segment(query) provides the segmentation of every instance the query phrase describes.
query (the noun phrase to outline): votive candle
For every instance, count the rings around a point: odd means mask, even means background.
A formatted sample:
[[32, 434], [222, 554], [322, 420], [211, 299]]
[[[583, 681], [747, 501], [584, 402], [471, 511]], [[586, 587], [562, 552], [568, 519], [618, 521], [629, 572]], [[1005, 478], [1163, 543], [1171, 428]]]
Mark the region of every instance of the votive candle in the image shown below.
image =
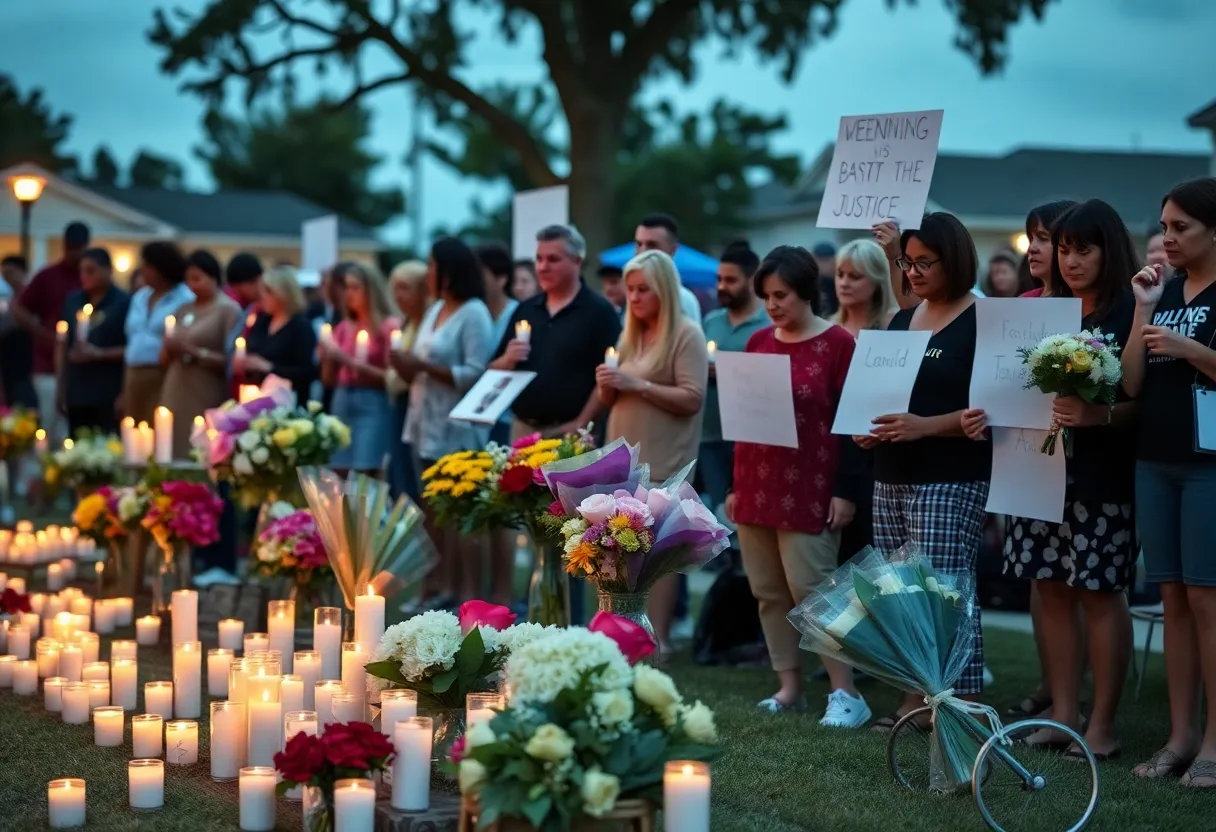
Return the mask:
[[394, 735], [394, 729], [397, 722], [408, 720], [417, 716], [418, 698], [416, 691], [405, 689], [392, 689], [383, 691], [381, 695], [380, 730], [391, 740]]
[[86, 780], [78, 778], [63, 778], [49, 781], [48, 786], [48, 826], [52, 829], [65, 829], [84, 826], [86, 822]]
[[239, 769], [239, 828], [245, 832], [269, 832], [276, 827], [276, 794], [277, 780], [276, 771], [273, 766], [250, 766]]
[[466, 698], [466, 724], [470, 728], [477, 724], [486, 723], [492, 720], [497, 711], [502, 710], [505, 706], [505, 697], [499, 693], [469, 693]]
[[55, 676], [45, 679], [43, 684], [44, 698], [44, 708], [49, 712], [56, 713], [61, 712], [62, 706], [62, 686], [68, 681], [63, 677]]
[[111, 705], [110, 693], [110, 683], [107, 678], [106, 680], [97, 680], [85, 682], [88, 688], [89, 707], [93, 708]]
[[130, 626], [133, 622], [134, 600], [129, 597], [112, 598], [111, 603], [115, 610], [115, 625], [121, 627]]
[[23, 624], [11, 624], [8, 631], [8, 651], [19, 660], [25, 660], [30, 658], [30, 630]]
[[339, 679], [341, 674], [342, 609], [338, 607], [318, 607], [314, 613], [313, 649], [321, 654], [323, 679]]
[[707, 832], [710, 828], [710, 776], [708, 763], [696, 761], [670, 761], [665, 764], [663, 787], [665, 824], [668, 828], [688, 832]]
[[147, 615], [139, 618], [135, 621], [137, 637], [137, 641], [139, 645], [155, 645], [159, 641], [161, 622], [161, 617], [153, 615]]
[[138, 662], [131, 658], [116, 658], [111, 663], [111, 695], [112, 703], [124, 707], [128, 712], [133, 713], [137, 710], [138, 680]]
[[342, 779], [334, 783], [334, 832], [366, 832], [374, 827], [376, 790], [373, 781], [365, 779]]
[[133, 756], [141, 758], [159, 757], [163, 752], [163, 717], [158, 714], [144, 714], [131, 717]]
[[301, 677], [293, 674], [281, 676], [280, 693], [280, 699], [284, 712], [304, 710], [304, 684]]
[[246, 749], [247, 723], [244, 704], [227, 700], [210, 702], [210, 754], [212, 779], [219, 782], [230, 781], [238, 776], [239, 770], [244, 764]]
[[138, 657], [138, 646], [136, 641], [130, 640], [113, 640], [110, 645], [110, 657], [112, 662], [118, 659], [127, 659], [136, 660]]
[[31, 659], [19, 660], [14, 664], [12, 685], [13, 693], [19, 695], [27, 696], [36, 694], [38, 685], [37, 662]]
[[101, 634], [109, 634], [113, 632], [115, 627], [115, 611], [112, 605], [108, 600], [102, 599], [94, 603], [93, 610], [93, 628], [96, 633]]
[[215, 648], [207, 651], [208, 661], [207, 688], [209, 696], [222, 699], [228, 697], [230, 665], [234, 657], [233, 649]]
[[247, 760], [249, 764], [273, 766], [273, 756], [282, 749], [282, 715], [281, 704], [276, 697], [272, 698], [270, 688], [264, 688], [260, 698], [251, 697], [247, 704], [249, 709], [249, 727]]
[[173, 706], [174, 702], [173, 681], [150, 681], [145, 684], [144, 691], [145, 713], [158, 715], [165, 720], [172, 719], [174, 715]]
[[5, 655], [0, 655], [0, 688], [11, 688], [13, 683], [13, 672], [15, 664], [18, 660], [15, 655], [7, 654]]
[[293, 671], [293, 658], [295, 647], [295, 602], [291, 600], [276, 600], [268, 602], [268, 631], [269, 649], [280, 650], [282, 673], [290, 675]]
[[186, 641], [174, 644], [173, 662], [174, 716], [180, 718], [196, 718], [201, 716], [201, 682], [202, 648], [201, 641]]
[[233, 651], [242, 650], [243, 646], [244, 620], [229, 618], [218, 621], [218, 647]]
[[193, 590], [184, 589], [174, 591], [171, 596], [171, 627], [172, 643], [176, 645], [187, 642], [198, 642], [198, 593]]
[[617, 368], [619, 365], [619, 355], [617, 351], [614, 347], [610, 346], [606, 349], [604, 361], [605, 366], [609, 368]]
[[228, 700], [244, 704], [247, 699], [247, 686], [248, 660], [241, 658], [233, 658], [229, 665]]
[[245, 656], [248, 657], [253, 653], [270, 650], [270, 642], [268, 633], [254, 633], [245, 633], [243, 637], [243, 651]]
[[308, 651], [297, 651], [294, 655], [294, 673], [301, 678], [303, 689], [303, 709], [313, 710], [315, 706], [315, 685], [322, 677], [322, 667], [320, 653], [314, 650]]
[[375, 594], [373, 588], [369, 585], [366, 592], [355, 597], [355, 624], [354, 641], [370, 650], [381, 642], [385, 628], [385, 597]]
[[154, 412], [154, 424], [155, 446], [154, 461], [159, 464], [167, 464], [173, 461], [173, 451], [174, 415], [171, 410], [163, 406], [158, 406]]
[[38, 639], [35, 649], [39, 677], [45, 678], [58, 675], [60, 642], [46, 637]]
[[122, 745], [124, 740], [124, 709], [120, 706], [105, 705], [94, 708], [92, 715], [94, 730], [95, 745], [102, 747], [114, 747]]
[[66, 682], [61, 685], [61, 717], [64, 724], [77, 725], [87, 724], [89, 720], [89, 693], [87, 683], [81, 682]]
[[109, 662], [92, 661], [83, 665], [82, 668], [81, 680], [86, 682], [108, 680], [110, 676], [110, 671]]
[[164, 806], [164, 762], [159, 759], [133, 759], [128, 764], [129, 790], [129, 803], [133, 809], [144, 811], [158, 810]]
[[531, 326], [529, 322], [525, 320], [521, 320], [516, 323], [515, 328], [515, 340], [525, 343], [530, 343], [531, 331]]
[[392, 765], [392, 783], [391, 804], [394, 809], [405, 811], [423, 811], [428, 810], [432, 754], [433, 724], [431, 717], [415, 717], [394, 723], [392, 733], [395, 755]]
[[315, 709], [318, 714], [320, 725], [322, 729], [336, 721], [333, 714], [332, 700], [333, 696], [346, 692], [341, 681], [334, 680], [321, 680], [315, 686]]
[[357, 694], [366, 700], [366, 675], [365, 666], [369, 660], [368, 652], [360, 642], [347, 642], [342, 644], [342, 681], [348, 693]]
[[198, 723], [194, 720], [173, 720], [164, 723], [165, 727], [165, 759], [169, 764], [178, 765], [192, 765], [198, 762]]

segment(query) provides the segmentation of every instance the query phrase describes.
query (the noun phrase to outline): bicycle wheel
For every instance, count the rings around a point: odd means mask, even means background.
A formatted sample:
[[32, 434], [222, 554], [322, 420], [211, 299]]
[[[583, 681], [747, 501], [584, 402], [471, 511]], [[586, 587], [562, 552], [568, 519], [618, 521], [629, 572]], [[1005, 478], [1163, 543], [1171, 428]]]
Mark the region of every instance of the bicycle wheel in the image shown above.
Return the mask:
[[898, 720], [889, 735], [887, 743], [887, 758], [891, 773], [897, 784], [909, 791], [928, 791], [930, 787], [930, 752], [931, 730], [917, 723], [931, 717], [932, 709], [928, 706], [913, 710]]
[[[979, 751], [972, 774], [972, 787], [978, 810], [989, 827], [997, 832], [1038, 832], [1042, 830], [1077, 832], [1085, 827], [1093, 817], [1099, 797], [1099, 776], [1096, 761], [1081, 735], [1063, 725], [1046, 719], [1032, 719], [1015, 723], [986, 741]], [[1069, 759], [1057, 751], [1033, 748], [1024, 744], [1003, 745], [1000, 741], [1005, 735], [1020, 735], [1042, 729], [1054, 730], [1069, 737], [1084, 753], [1084, 760]]]

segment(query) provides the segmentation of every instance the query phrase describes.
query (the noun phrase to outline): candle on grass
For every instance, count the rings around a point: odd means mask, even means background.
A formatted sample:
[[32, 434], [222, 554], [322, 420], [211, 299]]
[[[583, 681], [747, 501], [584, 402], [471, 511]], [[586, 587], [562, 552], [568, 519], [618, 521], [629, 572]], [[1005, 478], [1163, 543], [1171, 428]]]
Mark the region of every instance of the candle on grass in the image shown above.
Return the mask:
[[239, 828], [245, 832], [269, 832], [276, 827], [276, 794], [277, 780], [276, 771], [273, 766], [250, 766], [239, 769]]
[[235, 655], [232, 650], [223, 648], [215, 648], [207, 651], [208, 661], [207, 688], [209, 697], [224, 698], [228, 697], [230, 665]]
[[365, 713], [365, 698], [359, 695], [344, 692], [332, 694], [330, 701], [334, 723], [347, 723], [363, 721]]
[[234, 658], [231, 662], [229, 668], [228, 691], [228, 700], [243, 704], [247, 699], [247, 686], [248, 660]]
[[273, 755], [282, 749], [282, 714], [281, 705], [277, 697], [271, 698], [272, 691], [268, 688], [263, 688], [260, 699], [251, 697], [248, 703], [249, 713], [249, 726], [247, 760], [248, 764], [273, 766]]
[[198, 762], [198, 723], [194, 720], [173, 720], [165, 723], [165, 758], [168, 763], [174, 765], [192, 765]]
[[266, 651], [270, 649], [269, 634], [253, 632], [244, 634], [243, 639], [243, 651], [245, 656], [248, 657], [253, 653]]
[[173, 461], [173, 449], [174, 415], [171, 410], [163, 406], [158, 406], [154, 412], [154, 428], [155, 444], [154, 461], [159, 464], [167, 464]]
[[408, 720], [417, 716], [418, 697], [416, 691], [404, 689], [391, 689], [382, 691], [381, 698], [381, 733], [385, 734], [391, 740], [394, 735], [394, 728], [397, 722]]
[[150, 811], [162, 808], [164, 801], [164, 762], [159, 759], [133, 759], [128, 763], [129, 795], [130, 807], [138, 811]]
[[30, 641], [31, 635], [29, 629], [23, 624], [11, 624], [8, 630], [8, 651], [19, 660], [30, 659]]
[[79, 644], [64, 644], [59, 650], [59, 675], [70, 681], [82, 681], [84, 651]]
[[707, 832], [710, 828], [710, 776], [708, 763], [696, 761], [670, 761], [665, 764], [663, 787], [665, 824], [667, 828], [680, 830], [684, 832]]
[[193, 590], [175, 590], [171, 596], [171, 623], [172, 643], [176, 645], [185, 642], [195, 642], [199, 641], [197, 624], [198, 616], [198, 593]]
[[130, 640], [113, 640], [110, 645], [110, 654], [111, 662], [118, 659], [127, 659], [136, 660], [138, 657], [138, 646], [136, 641]]
[[61, 712], [62, 706], [62, 687], [67, 681], [64, 677], [58, 676], [46, 678], [43, 684], [44, 696], [44, 708], [49, 712], [56, 713]]
[[315, 685], [315, 709], [318, 714], [320, 725], [322, 729], [336, 721], [333, 714], [332, 699], [335, 695], [343, 694], [345, 690], [342, 682], [335, 680], [322, 680]]
[[243, 646], [244, 620], [228, 618], [218, 621], [218, 646], [231, 651], [242, 650]]
[[0, 655], [0, 688], [11, 688], [13, 683], [13, 672], [15, 665], [18, 660], [16, 656], [9, 654], [4, 655]]
[[282, 673], [289, 674], [293, 672], [293, 659], [295, 647], [295, 602], [291, 600], [275, 600], [268, 603], [268, 633], [269, 649], [280, 650]]
[[112, 704], [123, 706], [128, 712], [134, 712], [137, 708], [138, 680], [138, 662], [132, 658], [116, 658], [111, 663], [110, 671], [111, 693]]
[[68, 682], [61, 685], [61, 717], [64, 724], [77, 725], [87, 724], [89, 720], [89, 697], [88, 684], [83, 682]]
[[[285, 743], [290, 742], [293, 737], [301, 733], [316, 737], [319, 731], [319, 723], [317, 713], [311, 710], [295, 710], [297, 711], [286, 712], [284, 718], [284, 737]], [[285, 795], [289, 800], [298, 801], [302, 800], [303, 790], [301, 785], [295, 785]]]
[[111, 705], [110, 692], [110, 683], [107, 678], [106, 680], [97, 680], [85, 682], [88, 688], [89, 707], [93, 708]]
[[384, 634], [385, 626], [385, 598], [376, 594], [371, 586], [368, 586], [366, 592], [355, 597], [355, 625], [354, 642], [365, 646], [369, 651], [379, 644]]
[[498, 693], [469, 693], [466, 698], [466, 723], [469, 728], [481, 723], [489, 723], [497, 712], [505, 707], [505, 697]]
[[144, 691], [145, 713], [159, 715], [163, 720], [172, 719], [174, 714], [173, 709], [174, 700], [173, 681], [150, 681], [145, 684]]
[[342, 609], [338, 607], [318, 607], [314, 613], [313, 649], [321, 655], [322, 668], [321, 673], [323, 679], [339, 679], [341, 673]]
[[130, 626], [133, 621], [133, 610], [134, 606], [133, 599], [129, 597], [111, 598], [111, 603], [115, 609], [115, 625], [121, 627]]
[[392, 785], [391, 804], [394, 809], [405, 811], [426, 811], [429, 807], [429, 796], [432, 754], [433, 724], [431, 717], [414, 717], [394, 723], [392, 733], [395, 755], [392, 765]]
[[86, 822], [86, 780], [78, 778], [61, 778], [48, 782], [48, 826], [52, 829], [65, 829], [84, 826]]
[[163, 717], [158, 714], [144, 714], [131, 717], [133, 756], [143, 758], [159, 757], [163, 752]]
[[[115, 628], [115, 609], [109, 601], [103, 599], [96, 602], [93, 609], [94, 629], [98, 634], [111, 634]], [[104, 568], [104, 563], [97, 563], [98, 571], [98, 580], [101, 581], [101, 575]]]
[[135, 621], [138, 644], [147, 646], [154, 645], [159, 641], [161, 622], [161, 617], [153, 615], [148, 615], [139, 618]]
[[53, 639], [45, 637], [38, 639], [35, 647], [36, 659], [39, 677], [45, 678], [58, 675], [59, 655], [61, 643]]
[[95, 745], [102, 747], [114, 747], [122, 745], [124, 740], [124, 709], [120, 706], [104, 705], [93, 709], [92, 717], [94, 726], [94, 735]]
[[219, 782], [230, 781], [238, 776], [239, 769], [244, 765], [247, 740], [247, 722], [244, 704], [225, 700], [210, 702], [210, 754], [212, 779]]
[[89, 632], [78, 632], [75, 637], [77, 644], [81, 646], [83, 663], [82, 667], [99, 662], [100, 648], [100, 638], [97, 634]]
[[304, 685], [303, 680], [299, 675], [289, 674], [281, 677], [280, 698], [284, 712], [304, 710]]
[[334, 815], [335, 821], [334, 832], [366, 832], [374, 827], [376, 790], [373, 781], [365, 779], [342, 779], [334, 783]]
[[306, 651], [296, 651], [294, 655], [294, 670], [296, 675], [300, 677], [303, 687], [303, 703], [302, 708], [312, 710], [315, 706], [315, 685], [321, 679], [322, 671], [321, 658], [319, 652], [312, 650]]
[[196, 718], [201, 716], [201, 680], [202, 646], [199, 641], [186, 641], [174, 644], [173, 663], [174, 715], [179, 718]]
[[82, 671], [81, 680], [86, 682], [108, 680], [110, 676], [109, 662], [94, 661], [85, 663], [82, 667]]
[[28, 696], [36, 694], [38, 685], [37, 662], [31, 659], [17, 660], [14, 665], [12, 687], [14, 694]]

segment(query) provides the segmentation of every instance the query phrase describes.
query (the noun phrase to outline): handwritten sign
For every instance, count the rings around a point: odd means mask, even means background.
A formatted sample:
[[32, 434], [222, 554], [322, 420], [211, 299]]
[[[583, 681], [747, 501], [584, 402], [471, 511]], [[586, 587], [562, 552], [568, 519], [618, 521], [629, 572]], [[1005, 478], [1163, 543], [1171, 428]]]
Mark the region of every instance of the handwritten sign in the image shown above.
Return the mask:
[[323, 272], [339, 261], [339, 231], [338, 218], [335, 214], [304, 221], [301, 226], [301, 269]]
[[1058, 451], [1051, 455], [1040, 452], [1048, 431], [995, 427], [991, 429], [993, 447], [992, 473], [986, 512], [1013, 515], [1057, 523], [1063, 520], [1066, 480], [1066, 455]]
[[727, 440], [794, 448], [799, 447], [794, 410], [790, 356], [726, 351], [717, 353], [716, 370], [723, 438]]
[[535, 372], [487, 370], [449, 413], [449, 419], [454, 420], [493, 425], [519, 395], [536, 376]]
[[918, 228], [927, 202], [938, 150], [943, 114], [942, 110], [842, 117], [816, 225], [821, 228], [867, 229], [880, 222], [892, 220], [904, 229]]
[[868, 435], [874, 427], [873, 420], [880, 416], [907, 412], [913, 388], [931, 336], [929, 331], [895, 331], [863, 330], [860, 334], [850, 365], [831, 433], [855, 436]]
[[1046, 429], [1050, 427], [1053, 395], [1024, 387], [1028, 370], [1018, 352], [1019, 348], [1032, 348], [1049, 335], [1081, 331], [1081, 300], [1076, 298], [984, 298], [976, 301], [977, 342], [969, 395], [969, 406], [987, 411], [990, 426]]
[[514, 193], [512, 224], [513, 256], [517, 259], [533, 259], [536, 254], [536, 234], [548, 225], [569, 223], [569, 186], [561, 185], [552, 187]]

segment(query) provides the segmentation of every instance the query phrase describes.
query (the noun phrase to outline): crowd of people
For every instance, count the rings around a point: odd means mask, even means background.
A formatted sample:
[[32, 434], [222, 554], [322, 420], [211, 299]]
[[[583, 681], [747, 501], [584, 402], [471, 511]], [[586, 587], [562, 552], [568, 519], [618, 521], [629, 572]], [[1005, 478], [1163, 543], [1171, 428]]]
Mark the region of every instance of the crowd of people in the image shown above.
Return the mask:
[[[64, 257], [23, 285], [17, 257], [3, 262], [16, 297], [0, 338], [4, 400], [40, 407], [46, 425], [62, 414], [71, 429], [114, 430], [121, 415], [149, 421], [157, 404], [169, 406], [181, 425], [273, 372], [350, 424], [353, 442], [332, 461], [335, 468], [387, 477], [399, 493], [418, 495], [417, 472], [448, 453], [532, 434], [559, 435], [594, 425], [601, 439], [636, 443], [657, 482], [697, 460], [697, 484], [711, 506], [732, 520], [778, 686], [759, 706], [772, 713], [806, 709], [798, 635], [785, 616], [841, 563], [870, 544], [890, 553], [911, 545], [941, 573], [974, 577], [985, 528], [992, 455], [985, 414], [968, 404], [979, 296], [1080, 298], [1086, 328], [1099, 328], [1121, 347], [1125, 382], [1113, 406], [1059, 397], [1052, 412], [1072, 436], [1063, 523], [1015, 517], [1002, 519], [1004, 570], [1011, 579], [1029, 581], [1043, 683], [1011, 712], [1046, 715], [1081, 732], [1098, 757], [1119, 754], [1116, 717], [1132, 649], [1127, 594], [1142, 550], [1147, 578], [1162, 588], [1172, 730], [1164, 748], [1135, 770], [1142, 777], [1182, 776], [1193, 787], [1216, 787], [1216, 719], [1201, 728], [1199, 690], [1216, 691], [1216, 579], [1209, 547], [1216, 494], [1216, 459], [1196, 446], [1194, 387], [1216, 386], [1216, 178], [1174, 187], [1163, 199], [1161, 226], [1142, 258], [1118, 212], [1100, 199], [1037, 205], [1026, 216], [1027, 255], [997, 252], [983, 272], [970, 233], [955, 216], [932, 212], [912, 231], [885, 222], [840, 248], [781, 246], [761, 257], [741, 241], [725, 247], [718, 262], [717, 307], [705, 314], [674, 266], [680, 231], [673, 217], [652, 214], [636, 224], [636, 256], [621, 269], [599, 268], [602, 293], [583, 280], [587, 246], [572, 225], [553, 225], [538, 232], [535, 262], [516, 263], [502, 245], [439, 239], [424, 262], [402, 262], [386, 279], [365, 263], [336, 263], [317, 287], [302, 287], [292, 266], [262, 267], [251, 254], [236, 255], [224, 268], [205, 250], [185, 255], [170, 241], [145, 245], [132, 293], [117, 287], [106, 250], [89, 247], [88, 230], [75, 223], [64, 234]], [[830, 431], [859, 332], [879, 328], [931, 333], [907, 411], [880, 417], [866, 436], [836, 437]], [[716, 372], [707, 341], [724, 351], [788, 355], [799, 446], [731, 443], [723, 437]], [[511, 604], [515, 543], [509, 531], [482, 540], [431, 529], [444, 555], [420, 605], [441, 608], [481, 594]], [[448, 419], [449, 412], [487, 368], [537, 374], [491, 429]], [[886, 730], [920, 703], [909, 696], [895, 713], [875, 720], [848, 666], [824, 659], [831, 691], [821, 725]], [[662, 661], [668, 658], [687, 592], [678, 576], [656, 586], [649, 603]], [[954, 692], [978, 699], [987, 671], [980, 637]], [[1077, 755], [1064, 738], [1044, 729], [1027, 741]], [[1093, 677], [1093, 706], [1083, 716], [1078, 689], [1087, 670]], [[93, 310], [87, 338], [76, 338], [77, 315], [87, 302]]]

